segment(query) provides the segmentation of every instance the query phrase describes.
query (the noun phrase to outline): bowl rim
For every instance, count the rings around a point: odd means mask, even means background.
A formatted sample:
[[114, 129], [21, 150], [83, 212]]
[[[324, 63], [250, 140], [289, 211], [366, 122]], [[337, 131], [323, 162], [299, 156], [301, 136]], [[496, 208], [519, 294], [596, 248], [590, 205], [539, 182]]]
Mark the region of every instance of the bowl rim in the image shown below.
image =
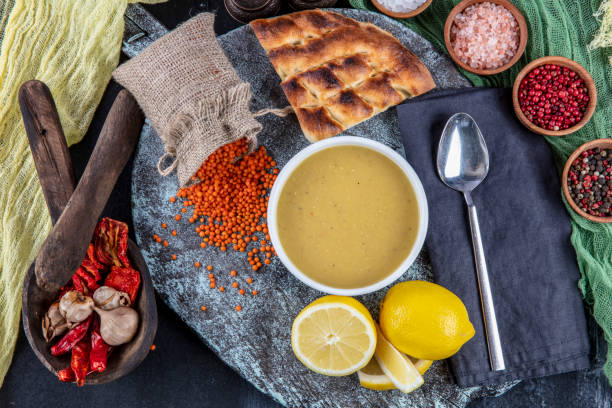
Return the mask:
[[409, 18], [414, 17], [420, 14], [429, 7], [433, 0], [426, 0], [422, 5], [415, 9], [409, 12], [395, 12], [383, 6], [379, 1], [375, 0], [371, 0], [373, 5], [382, 13], [394, 18]]
[[612, 223], [612, 216], [603, 217], [593, 216], [581, 210], [571, 197], [567, 183], [567, 179], [571, 163], [584, 151], [592, 148], [605, 146], [608, 148], [612, 149], [612, 138], [602, 138], [589, 141], [580, 146], [570, 155], [565, 164], [562, 175], [562, 188], [564, 196], [572, 209], [579, 215], [591, 221], [599, 223]]
[[[392, 283], [402, 276], [415, 261], [423, 246], [427, 232], [429, 215], [425, 191], [417, 174], [407, 161], [401, 155], [382, 143], [362, 137], [352, 136], [335, 136], [312, 144], [303, 149], [294, 156], [290, 160], [280, 171], [270, 193], [267, 212], [268, 229], [272, 244], [280, 260], [293, 276], [311, 288], [330, 294], [346, 296], [355, 296], [370, 293], [380, 289]], [[307, 158], [318, 152], [333, 147], [346, 145], [363, 147], [368, 148], [384, 155], [396, 164], [403, 172], [410, 182], [416, 195], [419, 212], [419, 223], [417, 236], [410, 252], [404, 261], [391, 273], [384, 278], [370, 285], [357, 288], [339, 288], [330, 286], [317, 282], [300, 271], [287, 256], [278, 235], [276, 211], [280, 195], [289, 177], [300, 164]]]
[[[532, 61], [523, 68], [515, 78], [512, 91], [512, 98], [514, 110], [520, 122], [531, 131], [538, 134], [549, 136], [564, 136], [576, 132], [589, 122], [593, 115], [597, 104], [597, 90], [593, 79], [588, 70], [579, 63], [566, 57], [560, 56], [545, 56]], [[554, 64], [569, 68], [574, 71], [583, 79], [588, 91], [589, 101], [583, 118], [573, 126], [566, 129], [556, 131], [544, 129], [534, 124], [526, 118], [519, 105], [518, 96], [518, 92], [521, 82], [527, 74], [535, 68], [547, 64]]]
[[[526, 47], [528, 36], [528, 29], [526, 21], [523, 15], [517, 7], [508, 0], [463, 0], [452, 9], [447, 17], [444, 27], [444, 40], [446, 48], [452, 60], [458, 65], [465, 70], [480, 75], [493, 75], [505, 71], [514, 65], [522, 56]], [[490, 2], [505, 7], [516, 19], [519, 26], [519, 45], [515, 54], [508, 63], [500, 67], [493, 69], [476, 69], [471, 67], [462, 61], [460, 59], [451, 46], [450, 33], [452, 25], [456, 16], [466, 8], [474, 4], [482, 2]]]

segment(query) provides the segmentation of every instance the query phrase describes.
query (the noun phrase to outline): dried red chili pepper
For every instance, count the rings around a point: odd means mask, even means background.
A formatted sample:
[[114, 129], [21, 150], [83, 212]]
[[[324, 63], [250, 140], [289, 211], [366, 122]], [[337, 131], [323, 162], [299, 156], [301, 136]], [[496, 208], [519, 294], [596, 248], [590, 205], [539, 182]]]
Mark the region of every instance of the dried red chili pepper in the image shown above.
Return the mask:
[[99, 285], [96, 281], [96, 279], [92, 276], [91, 276], [82, 266], [77, 269], [76, 275], [84, 281], [87, 287], [89, 293], [93, 293], [99, 286]]
[[104, 218], [99, 223], [94, 233], [94, 244], [96, 257], [103, 264], [109, 265], [131, 267], [127, 254], [128, 236], [128, 227], [125, 223], [108, 218]]
[[85, 260], [87, 260], [91, 262], [97, 270], [101, 270], [106, 268], [105, 267], [96, 257], [95, 248], [93, 243], [90, 243], [86, 253]]
[[126, 293], [130, 296], [131, 303], [134, 304], [137, 295], [141, 280], [139, 272], [131, 268], [123, 268], [112, 266], [111, 271], [104, 281], [104, 285]]
[[107, 362], [108, 355], [110, 346], [102, 339], [100, 332], [100, 325], [99, 318], [95, 318], [93, 326], [91, 333], [91, 350], [89, 358], [90, 360], [90, 366], [91, 370], [100, 372], [104, 372], [106, 370]]
[[51, 352], [54, 356], [58, 356], [64, 354], [73, 349], [76, 344], [85, 337], [91, 324], [92, 316], [89, 316], [88, 318], [72, 329], [66, 333], [58, 343], [51, 347]]
[[90, 261], [88, 260], [84, 260], [81, 265], [81, 267], [91, 275], [94, 280], [94, 281], [97, 285], [101, 279], [100, 269], [96, 267], [96, 265]]
[[75, 273], [72, 278], [72, 285], [74, 289], [84, 294], [85, 294], [85, 286], [82, 281], [80, 277]]
[[71, 364], [71, 368], [74, 372], [77, 385], [80, 386], [84, 385], [85, 379], [89, 371], [89, 357], [91, 349], [91, 345], [89, 339], [83, 339], [77, 343], [72, 350]]
[[76, 379], [75, 373], [70, 366], [64, 369], [63, 369], [58, 372], [58, 377], [60, 381], [65, 382], [74, 382]]

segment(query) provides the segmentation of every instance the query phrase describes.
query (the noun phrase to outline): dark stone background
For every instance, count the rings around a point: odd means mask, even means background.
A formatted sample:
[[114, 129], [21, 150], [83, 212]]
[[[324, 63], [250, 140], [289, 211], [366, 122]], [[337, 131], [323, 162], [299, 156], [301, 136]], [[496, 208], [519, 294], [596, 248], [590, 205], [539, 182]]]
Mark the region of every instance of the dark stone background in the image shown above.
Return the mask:
[[[42, 366], [30, 348], [21, 329], [12, 365], [0, 390], [0, 407], [117, 407], [244, 407], [248, 408], [279, 407], [272, 399], [258, 391], [229, 368], [207, 348], [187, 326], [180, 322], [164, 303], [158, 300], [159, 326], [155, 343], [157, 347], [133, 373], [108, 385], [78, 389], [72, 384], [62, 384]], [[492, 408], [527, 407], [609, 407], [612, 399], [612, 389], [600, 370], [570, 373], [525, 381], [500, 397], [483, 399], [470, 403], [470, 407]], [[230, 18], [220, 0], [201, 1], [191, 0], [171, 0], [165, 4], [146, 6], [162, 23], [171, 28], [202, 11], [217, 12], [216, 33], [222, 34], [241, 25]], [[88, 132], [82, 142], [70, 148], [76, 176], [80, 177], [96, 142], [105, 117], [119, 89], [118, 85], [110, 83]], [[103, 215], [127, 221], [131, 227], [130, 193], [131, 161], [124, 170], [106, 207]], [[601, 331], [590, 318], [590, 332], [593, 342], [593, 352], [599, 366], [605, 356], [606, 347]], [[348, 7], [348, 2], [340, 0], [337, 7]], [[283, 12], [290, 11], [284, 5]]]

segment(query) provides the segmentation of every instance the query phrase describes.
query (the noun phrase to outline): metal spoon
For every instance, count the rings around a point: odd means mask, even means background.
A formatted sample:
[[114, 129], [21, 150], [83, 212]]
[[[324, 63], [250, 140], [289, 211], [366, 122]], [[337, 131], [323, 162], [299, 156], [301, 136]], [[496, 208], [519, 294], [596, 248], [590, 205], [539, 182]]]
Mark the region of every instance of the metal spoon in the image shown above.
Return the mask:
[[464, 194], [468, 209], [477, 276], [491, 367], [495, 371], [505, 370], [505, 366], [490, 286], [489, 279], [479, 226], [477, 212], [470, 193], [485, 179], [489, 170], [489, 154], [484, 140], [480, 130], [471, 116], [465, 113], [457, 113], [447, 121], [438, 145], [437, 166], [439, 177], [447, 186]]

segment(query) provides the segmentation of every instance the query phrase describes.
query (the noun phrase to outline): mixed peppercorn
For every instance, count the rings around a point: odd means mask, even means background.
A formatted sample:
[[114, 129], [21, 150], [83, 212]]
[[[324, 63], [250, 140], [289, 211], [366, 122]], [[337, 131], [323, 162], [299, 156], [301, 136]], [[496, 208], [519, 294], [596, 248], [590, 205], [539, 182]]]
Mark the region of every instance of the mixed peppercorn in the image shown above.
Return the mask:
[[589, 149], [581, 153], [571, 164], [566, 181], [571, 198], [581, 210], [593, 216], [607, 217], [612, 215], [612, 149], [602, 149], [598, 148]]
[[[71, 352], [71, 361], [69, 366], [59, 371], [58, 376], [62, 382], [75, 382], [79, 387], [84, 384], [86, 376], [93, 372], [105, 372], [107, 365], [107, 360], [112, 348], [103, 338], [108, 331], [109, 327], [101, 327], [101, 318], [99, 313], [93, 313], [95, 293], [98, 289], [105, 290], [112, 295], [121, 294], [133, 304], [137, 296], [141, 280], [139, 272], [132, 268], [127, 254], [128, 236], [128, 228], [125, 223], [105, 218], [98, 225], [81, 265], [68, 283], [61, 290], [58, 301], [53, 304], [43, 319], [43, 335], [48, 342], [66, 332], [60, 340], [51, 347], [51, 352], [55, 357]], [[97, 304], [101, 309], [110, 310], [108, 306]]]
[[[170, 222], [190, 222], [193, 226], [201, 248], [215, 247], [224, 252], [229, 249], [245, 253], [252, 270], [256, 271], [272, 262], [272, 258], [276, 253], [270, 241], [266, 220], [269, 192], [279, 172], [275, 162], [268, 154], [263, 146], [249, 154], [246, 139], [241, 139], [220, 148], [207, 158], [191, 180], [193, 184], [179, 190], [175, 196], [169, 198], [170, 203], [177, 205], [182, 201], [180, 212], [175, 215], [173, 220], [161, 223], [162, 232], [153, 235], [153, 240], [163, 246], [170, 245], [167, 240], [177, 236], [176, 230], [168, 231]], [[225, 293], [226, 288], [217, 284], [211, 265], [206, 265], [211, 288]], [[234, 280], [231, 285], [242, 297], [248, 292]], [[170, 260], [177, 260], [177, 254], [170, 254]], [[194, 261], [195, 268], [201, 268], [200, 261]], [[229, 274], [234, 278], [238, 273], [232, 269]], [[245, 282], [250, 285], [254, 280], [249, 277]], [[237, 311], [243, 310], [241, 305], [235, 305]], [[253, 290], [251, 295], [257, 295], [259, 291]], [[192, 214], [187, 216], [188, 209]], [[202, 310], [207, 310], [203, 305]]]
[[570, 128], [579, 122], [585, 114], [589, 100], [588, 92], [583, 79], [575, 72], [566, 67], [553, 64], [545, 64], [530, 71], [521, 82], [518, 93], [519, 104], [522, 111], [529, 121], [544, 129], [556, 131]]

